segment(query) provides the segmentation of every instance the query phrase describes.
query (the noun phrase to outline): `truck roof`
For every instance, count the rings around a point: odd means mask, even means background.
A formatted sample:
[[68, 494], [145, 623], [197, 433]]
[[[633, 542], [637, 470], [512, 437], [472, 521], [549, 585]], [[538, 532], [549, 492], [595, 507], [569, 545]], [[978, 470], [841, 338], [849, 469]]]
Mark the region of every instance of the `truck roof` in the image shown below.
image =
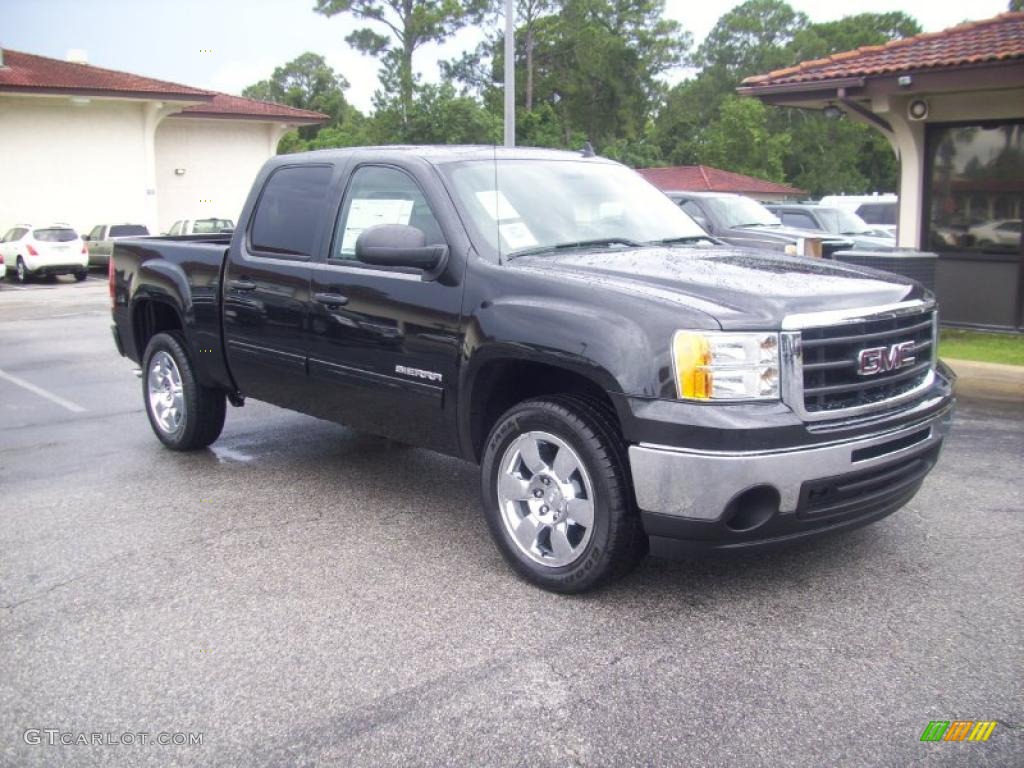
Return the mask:
[[435, 164], [469, 160], [489, 160], [493, 158], [503, 159], [574, 160], [586, 159], [590, 161], [609, 163], [614, 161], [598, 157], [584, 157], [580, 151], [571, 151], [524, 147], [508, 147], [488, 145], [384, 145], [318, 150], [309, 152], [277, 156], [277, 159], [284, 159], [289, 164], [300, 162], [321, 162], [326, 158], [341, 158], [356, 154], [401, 154], [414, 156]]

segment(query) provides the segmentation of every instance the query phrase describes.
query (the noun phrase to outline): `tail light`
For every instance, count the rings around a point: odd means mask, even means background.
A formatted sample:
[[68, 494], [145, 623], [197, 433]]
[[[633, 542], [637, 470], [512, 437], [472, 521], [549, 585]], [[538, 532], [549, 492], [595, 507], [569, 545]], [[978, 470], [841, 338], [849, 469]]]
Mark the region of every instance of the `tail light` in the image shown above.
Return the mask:
[[88, 255], [88, 251], [87, 246], [83, 242], [81, 253], [84, 255]]
[[111, 254], [108, 258], [108, 282], [110, 301], [110, 305], [112, 312], [115, 308], [115, 272], [113, 255]]
[[28, 244], [26, 246], [26, 251], [29, 256], [37, 256], [39, 255], [35, 248], [32, 245]]

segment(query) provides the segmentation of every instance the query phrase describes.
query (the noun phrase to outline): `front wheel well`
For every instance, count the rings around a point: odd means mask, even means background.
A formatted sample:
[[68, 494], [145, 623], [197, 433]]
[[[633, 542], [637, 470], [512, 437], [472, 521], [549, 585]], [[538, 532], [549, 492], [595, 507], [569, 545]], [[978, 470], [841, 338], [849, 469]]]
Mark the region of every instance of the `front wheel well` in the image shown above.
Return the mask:
[[132, 319], [132, 324], [137, 355], [140, 363], [151, 338], [158, 333], [168, 331], [183, 330], [183, 324], [177, 311], [171, 305], [161, 301], [148, 299], [139, 302], [133, 310]]
[[614, 405], [604, 388], [582, 374], [553, 365], [529, 361], [510, 360], [490, 362], [475, 375], [471, 399], [469, 425], [473, 456], [477, 462], [481, 461], [485, 441], [491, 430], [502, 414], [518, 403], [535, 397], [571, 394], [586, 398], [607, 411], [617, 429], [621, 429]]

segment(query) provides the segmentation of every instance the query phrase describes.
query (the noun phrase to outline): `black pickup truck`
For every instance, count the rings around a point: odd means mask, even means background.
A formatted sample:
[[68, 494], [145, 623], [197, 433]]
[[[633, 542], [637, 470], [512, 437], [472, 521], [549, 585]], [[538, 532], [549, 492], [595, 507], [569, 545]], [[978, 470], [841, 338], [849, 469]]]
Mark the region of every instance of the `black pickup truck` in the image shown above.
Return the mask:
[[261, 169], [233, 235], [117, 241], [109, 271], [116, 348], [142, 367], [142, 392], [153, 431], [172, 450], [199, 449], [218, 439], [227, 407], [250, 397], [480, 464], [484, 515], [501, 552], [521, 575], [546, 588], [566, 592], [587, 590], [625, 572], [648, 550], [661, 556], [782, 544], [879, 520], [910, 500], [936, 461], [953, 411], [950, 373], [936, 358], [937, 310], [932, 296], [908, 279], [839, 264], [723, 245], [706, 234], [679, 207], [633, 172], [606, 159], [556, 151], [470, 147], [387, 147], [326, 151], [273, 158]]

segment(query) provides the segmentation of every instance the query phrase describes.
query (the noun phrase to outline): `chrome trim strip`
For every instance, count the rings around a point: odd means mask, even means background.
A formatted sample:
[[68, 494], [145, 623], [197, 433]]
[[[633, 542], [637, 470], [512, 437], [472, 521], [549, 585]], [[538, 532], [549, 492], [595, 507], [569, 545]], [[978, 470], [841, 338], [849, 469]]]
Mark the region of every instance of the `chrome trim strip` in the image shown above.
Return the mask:
[[932, 299], [926, 300], [914, 300], [872, 307], [792, 314], [784, 317], [781, 326], [783, 330], [799, 330], [805, 328], [836, 325], [889, 318], [933, 310], [937, 303]]

